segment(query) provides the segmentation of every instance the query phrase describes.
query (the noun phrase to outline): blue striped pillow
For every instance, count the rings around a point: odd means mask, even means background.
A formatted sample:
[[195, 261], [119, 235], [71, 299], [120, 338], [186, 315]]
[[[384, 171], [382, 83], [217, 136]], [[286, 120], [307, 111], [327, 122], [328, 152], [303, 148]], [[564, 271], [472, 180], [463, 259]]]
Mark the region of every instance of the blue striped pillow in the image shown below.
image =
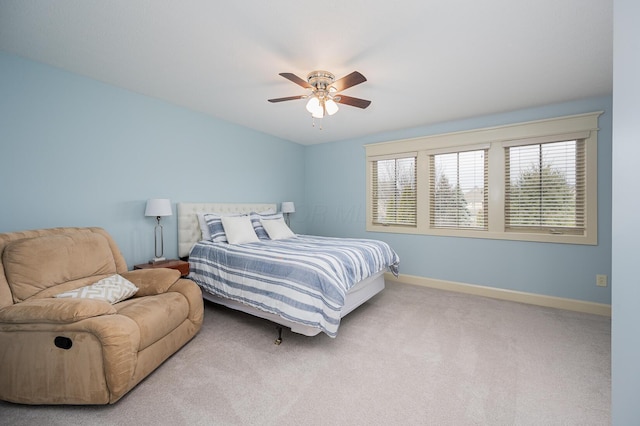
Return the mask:
[[213, 214], [205, 214], [204, 219], [209, 229], [211, 237], [211, 241], [216, 242], [227, 242], [227, 239], [221, 219], [221, 216]]
[[263, 226], [260, 220], [262, 219], [265, 220], [278, 219], [283, 217], [282, 213], [263, 214], [252, 212], [250, 215], [251, 222], [256, 233], [256, 234], [260, 240], [270, 240], [270, 238]]

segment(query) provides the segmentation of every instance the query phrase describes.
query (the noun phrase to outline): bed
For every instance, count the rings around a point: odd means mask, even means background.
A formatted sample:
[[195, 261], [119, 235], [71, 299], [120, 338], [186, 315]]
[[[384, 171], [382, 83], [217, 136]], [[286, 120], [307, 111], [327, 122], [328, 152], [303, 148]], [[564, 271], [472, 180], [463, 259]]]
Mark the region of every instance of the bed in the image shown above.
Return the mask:
[[[262, 240], [245, 244], [231, 244], [203, 240], [198, 214], [214, 212], [223, 215], [239, 215], [260, 212], [276, 212], [277, 206], [273, 204], [178, 203], [178, 246], [180, 258], [188, 258], [190, 265], [189, 277], [201, 287], [205, 299], [273, 322], [299, 334], [314, 336], [322, 332], [333, 338], [337, 335], [340, 319], [384, 289], [384, 272], [389, 271], [397, 275], [398, 255], [384, 242], [364, 239], [346, 239], [301, 235], [281, 240]], [[333, 246], [340, 248], [341, 252], [334, 252]], [[346, 263], [340, 268], [337, 263]]]

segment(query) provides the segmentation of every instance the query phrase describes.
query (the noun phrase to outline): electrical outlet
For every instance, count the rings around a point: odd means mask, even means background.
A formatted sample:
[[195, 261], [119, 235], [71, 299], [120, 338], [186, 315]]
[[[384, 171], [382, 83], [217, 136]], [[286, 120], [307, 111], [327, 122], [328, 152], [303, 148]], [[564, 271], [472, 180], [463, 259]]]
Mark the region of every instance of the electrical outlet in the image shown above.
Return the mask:
[[607, 275], [603, 275], [599, 274], [597, 275], [596, 276], [596, 285], [600, 287], [607, 287]]

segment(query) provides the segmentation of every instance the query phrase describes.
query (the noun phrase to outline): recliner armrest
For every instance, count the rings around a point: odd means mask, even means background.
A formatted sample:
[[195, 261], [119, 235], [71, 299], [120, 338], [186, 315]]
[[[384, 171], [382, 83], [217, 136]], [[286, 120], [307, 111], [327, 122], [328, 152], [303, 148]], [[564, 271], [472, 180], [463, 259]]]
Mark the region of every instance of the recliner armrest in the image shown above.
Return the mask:
[[140, 289], [133, 297], [140, 297], [166, 293], [171, 286], [181, 277], [180, 271], [166, 268], [151, 268], [149, 269], [140, 269], [124, 272], [119, 274], [136, 285]]
[[92, 299], [46, 298], [29, 300], [5, 307], [0, 310], [0, 323], [25, 324], [48, 323], [56, 324], [73, 323], [87, 318], [105, 315], [112, 315], [118, 313], [112, 305], [105, 301]]

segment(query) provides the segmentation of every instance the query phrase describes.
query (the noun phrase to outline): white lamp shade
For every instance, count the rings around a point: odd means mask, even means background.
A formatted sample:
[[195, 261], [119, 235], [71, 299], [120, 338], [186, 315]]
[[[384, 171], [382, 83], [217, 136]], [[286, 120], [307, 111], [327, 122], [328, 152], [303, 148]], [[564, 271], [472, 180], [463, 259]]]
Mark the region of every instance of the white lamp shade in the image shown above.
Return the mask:
[[169, 199], [148, 199], [147, 202], [145, 212], [145, 216], [151, 216], [155, 217], [162, 216], [171, 216], [172, 214], [171, 203]]
[[318, 97], [313, 96], [309, 98], [309, 100], [306, 105], [306, 109], [312, 114], [319, 109], [321, 109], [321, 108]]
[[322, 104], [319, 99], [315, 96], [312, 96], [309, 100], [306, 106], [306, 108], [312, 115], [312, 117], [317, 118], [323, 118], [324, 114], [324, 109]]
[[282, 202], [281, 209], [282, 213], [294, 213], [295, 211], [295, 207], [294, 202]]
[[325, 103], [325, 108], [327, 112], [328, 115], [332, 115], [336, 113], [339, 109], [337, 103], [332, 99], [328, 99]]

